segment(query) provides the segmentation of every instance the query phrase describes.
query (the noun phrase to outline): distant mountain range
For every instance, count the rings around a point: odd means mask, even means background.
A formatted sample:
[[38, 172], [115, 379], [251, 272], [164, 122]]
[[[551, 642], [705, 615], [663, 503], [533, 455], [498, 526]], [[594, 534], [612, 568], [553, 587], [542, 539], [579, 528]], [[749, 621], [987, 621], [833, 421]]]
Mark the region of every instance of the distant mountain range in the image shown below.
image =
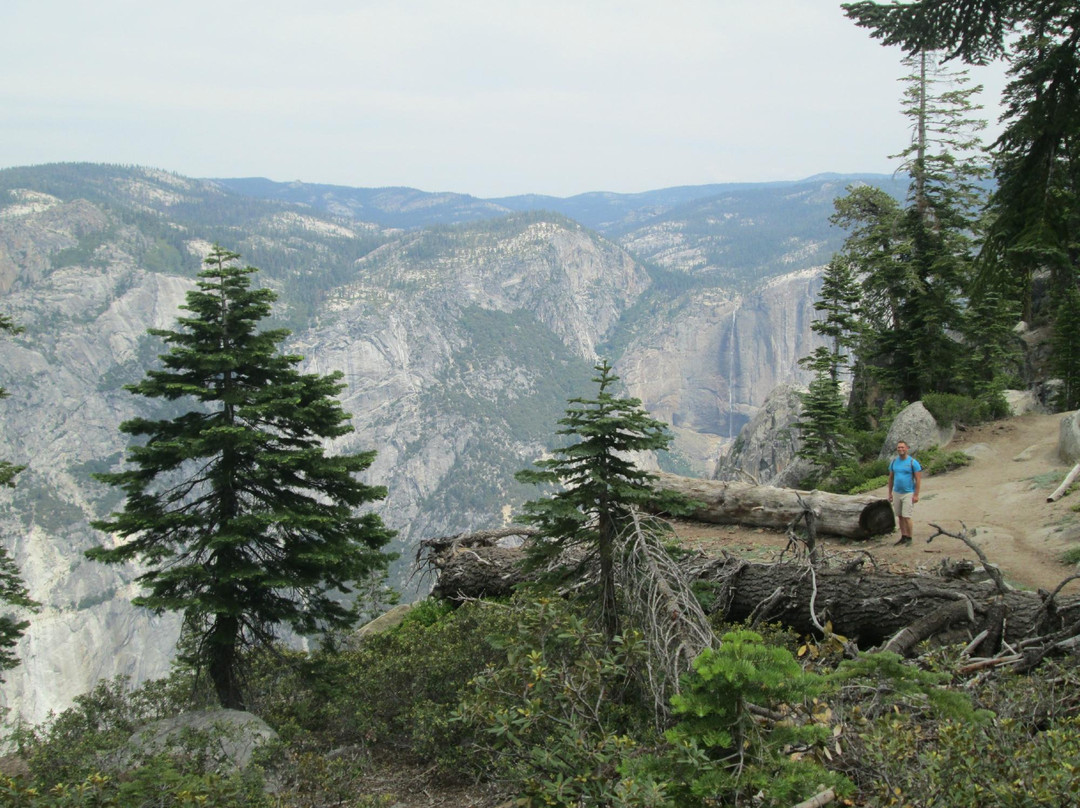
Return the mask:
[[[407, 229], [442, 224], [457, 224], [502, 216], [512, 212], [545, 210], [559, 213], [605, 235], [618, 234], [685, 209], [692, 219], [693, 204], [723, 198], [733, 200], [766, 199], [779, 210], [783, 208], [782, 200], [791, 194], [813, 193], [862, 182], [881, 187], [900, 197], [907, 192], [907, 177], [902, 175], [822, 173], [804, 180], [761, 183], [729, 183], [674, 187], [635, 193], [590, 192], [568, 197], [529, 194], [485, 199], [457, 193], [433, 193], [405, 187], [365, 188], [299, 182], [277, 182], [262, 178], [212, 179], [214, 183], [242, 195], [306, 206], [313, 209], [392, 227]], [[831, 197], [824, 202], [831, 206]]]

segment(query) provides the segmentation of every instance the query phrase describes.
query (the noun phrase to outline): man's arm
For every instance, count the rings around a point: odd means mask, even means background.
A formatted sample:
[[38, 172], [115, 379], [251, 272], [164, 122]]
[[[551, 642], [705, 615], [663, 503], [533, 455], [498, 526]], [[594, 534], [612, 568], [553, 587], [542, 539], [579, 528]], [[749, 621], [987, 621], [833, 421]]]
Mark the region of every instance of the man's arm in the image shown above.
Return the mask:
[[891, 461], [890, 463], [888, 477], [887, 496], [889, 501], [892, 501], [893, 497], [894, 474]]
[[922, 472], [920, 471], [913, 472], [914, 484], [914, 490], [912, 500], [913, 503], [918, 502], [920, 495]]

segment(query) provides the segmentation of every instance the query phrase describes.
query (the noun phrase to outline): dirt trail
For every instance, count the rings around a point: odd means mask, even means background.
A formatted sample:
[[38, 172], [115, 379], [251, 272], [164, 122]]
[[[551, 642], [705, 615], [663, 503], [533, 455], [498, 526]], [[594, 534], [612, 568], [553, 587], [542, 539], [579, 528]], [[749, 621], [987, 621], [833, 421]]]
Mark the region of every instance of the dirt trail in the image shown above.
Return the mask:
[[[861, 542], [827, 539], [826, 549], [841, 553], [866, 550], [888, 568], [930, 571], [946, 559], [969, 559], [979, 564], [977, 556], [962, 542], [942, 535], [927, 543], [927, 538], [934, 533], [931, 523], [958, 534], [963, 523], [991, 562], [999, 566], [1009, 582], [1020, 588], [1052, 588], [1078, 568], [1061, 562], [1063, 552], [1080, 545], [1080, 514], [1070, 509], [1080, 501], [1080, 491], [1069, 495], [1052, 504], [1045, 500], [1061, 482], [1070, 468], [1057, 454], [1059, 428], [1062, 415], [1031, 414], [960, 431], [947, 448], [966, 450], [974, 459], [969, 467], [923, 479], [921, 499], [915, 509], [915, 542], [907, 547], [894, 547], [898, 534]], [[783, 535], [754, 529], [681, 523], [676, 528], [684, 544], [712, 552], [721, 548], [766, 557], [781, 550], [788, 543]], [[1068, 591], [1080, 594], [1080, 582], [1072, 582]], [[875, 493], [886, 496], [884, 487]]]

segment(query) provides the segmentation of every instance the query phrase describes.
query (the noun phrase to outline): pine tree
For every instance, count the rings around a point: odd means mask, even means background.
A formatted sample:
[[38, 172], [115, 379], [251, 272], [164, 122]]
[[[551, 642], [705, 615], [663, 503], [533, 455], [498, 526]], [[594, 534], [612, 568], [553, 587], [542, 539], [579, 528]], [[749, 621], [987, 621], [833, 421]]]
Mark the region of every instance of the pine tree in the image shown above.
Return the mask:
[[965, 309], [963, 330], [965, 357], [963, 380], [965, 391], [980, 402], [986, 417], [1003, 417], [1008, 414], [1008, 406], [1003, 392], [1017, 377], [1021, 361], [1021, 352], [1017, 335], [1014, 330], [1019, 318], [1019, 307], [1016, 301], [1004, 297], [992, 288], [974, 294]]
[[905, 327], [913, 337], [912, 374], [904, 386], [904, 397], [914, 401], [927, 391], [958, 391], [957, 381], [963, 361], [963, 346], [956, 336], [963, 324], [962, 303], [969, 291], [974, 251], [973, 235], [979, 232], [978, 212], [985, 200], [980, 184], [988, 174], [978, 134], [985, 126], [972, 99], [982, 88], [970, 86], [966, 72], [943, 67], [934, 54], [923, 51], [904, 60], [909, 69], [903, 110], [912, 123], [913, 134], [910, 145], [898, 156], [911, 178], [905, 222], [911, 248], [910, 257], [916, 282], [913, 296], [906, 301]]
[[[862, 297], [852, 263], [837, 255], [828, 265], [823, 275], [822, 287], [813, 308], [822, 316], [811, 324], [811, 330], [828, 340], [828, 350], [830, 358], [828, 370], [833, 381], [838, 383], [842, 370], [849, 366], [847, 350], [855, 344], [859, 327]], [[807, 363], [813, 364], [813, 360], [808, 358]]]
[[1054, 402], [1060, 412], [1080, 409], [1080, 292], [1074, 284], [1063, 294], [1058, 307], [1052, 343], [1052, 362], [1055, 373], [1061, 384]]
[[384, 488], [364, 485], [353, 476], [370, 467], [376, 453], [328, 456], [322, 442], [349, 433], [348, 417], [335, 398], [342, 388], [340, 372], [324, 376], [298, 372], [301, 357], [278, 352], [287, 330], [258, 330], [258, 323], [270, 314], [274, 292], [249, 287], [254, 268], [233, 265], [240, 256], [215, 246], [206, 260], [195, 290], [189, 292], [176, 330], [150, 330], [170, 347], [160, 370], [150, 370], [142, 381], [125, 388], [137, 395], [190, 405], [188, 412], [168, 419], [135, 418], [121, 424], [121, 431], [140, 440], [128, 448], [129, 469], [97, 476], [127, 494], [124, 509], [93, 525], [127, 540], [113, 548], [99, 547], [86, 552], [90, 558], [111, 564], [139, 560], [148, 568], [138, 579], [146, 592], [133, 601], [156, 612], [183, 611], [186, 635], [196, 648], [192, 661], [200, 672], [207, 672], [223, 707], [243, 708], [241, 668], [244, 648], [273, 640], [280, 625], [302, 634], [353, 625], [356, 613], [342, 601], [354, 583], [384, 568], [390, 558], [380, 550], [393, 535], [374, 513], [357, 514], [356, 509], [385, 496]]
[[811, 356], [805, 358], [801, 363], [810, 367], [814, 374], [806, 393], [799, 393], [802, 404], [802, 412], [796, 426], [800, 433], [801, 443], [797, 456], [808, 460], [825, 469], [831, 469], [853, 454], [845, 435], [849, 425], [846, 404], [841, 394], [839, 381], [833, 371], [835, 367], [834, 357], [826, 346], [819, 346]]
[[986, 171], [978, 159], [978, 130], [983, 123], [975, 117], [971, 97], [979, 88], [968, 88], [965, 74], [944, 69], [928, 53], [906, 60], [912, 72], [907, 76], [903, 107], [913, 126], [910, 146], [898, 155], [911, 178], [907, 203], [902, 206], [882, 191], [863, 187], [852, 189], [847, 197], [837, 200], [833, 222], [851, 230], [838, 259], [857, 267], [863, 290], [861, 311], [864, 322], [857, 351], [861, 366], [874, 373], [889, 395], [912, 402], [933, 391], [957, 392], [964, 352], [957, 335], [963, 323], [962, 303], [967, 293], [981, 194], [978, 186]]
[[[22, 610], [35, 610], [40, 604], [32, 600], [16, 564], [5, 547], [0, 546], [0, 602]], [[29, 626], [29, 622], [13, 614], [0, 615], [0, 671], [8, 670], [18, 665], [19, 661], [13, 649]], [[0, 459], [0, 486], [13, 487], [15, 476], [25, 468]], [[8, 316], [0, 314], [0, 332], [16, 334], [22, 331]], [[0, 386], [0, 399], [8, 396], [7, 390]]]
[[617, 398], [610, 390], [618, 379], [606, 359], [596, 366], [598, 391], [595, 399], [572, 398], [557, 434], [579, 439], [573, 444], [554, 450], [552, 458], [535, 462], [537, 469], [522, 470], [515, 477], [521, 482], [562, 486], [552, 497], [525, 503], [523, 520], [538, 527], [547, 541], [531, 544], [530, 563], [539, 567], [570, 546], [585, 546], [595, 554], [600, 571], [597, 599], [602, 624], [609, 640], [617, 636], [619, 625], [615, 580], [619, 533], [626, 526], [631, 509], [649, 509], [672, 513], [684, 512], [688, 504], [682, 497], [653, 489], [654, 475], [639, 468], [628, 453], [666, 450], [671, 439], [665, 426], [648, 415], [637, 398]]
[[1019, 301], [1026, 321], [1033, 315], [1033, 278], [1038, 270], [1049, 269], [1055, 295], [1064, 292], [1080, 264], [1080, 246], [1074, 234], [1080, 229], [1080, 70], [1080, 17], [1074, 0], [930, 0], [882, 3], [866, 1], [843, 4], [845, 13], [886, 45], [898, 45], [911, 55], [933, 49], [944, 49], [949, 57], [974, 65], [1005, 57], [1011, 79], [1004, 92], [1003, 130], [992, 148], [997, 185], [990, 201], [991, 222], [979, 259], [979, 282], [1005, 296]]

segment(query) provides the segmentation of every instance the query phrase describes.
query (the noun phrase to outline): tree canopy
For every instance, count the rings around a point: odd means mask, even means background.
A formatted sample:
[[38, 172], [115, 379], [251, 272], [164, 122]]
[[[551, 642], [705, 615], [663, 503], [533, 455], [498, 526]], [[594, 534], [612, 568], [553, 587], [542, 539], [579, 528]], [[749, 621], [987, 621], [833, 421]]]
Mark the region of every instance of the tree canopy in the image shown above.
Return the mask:
[[192, 661], [209, 675], [222, 706], [242, 707], [241, 653], [247, 645], [271, 641], [282, 624], [301, 634], [351, 626], [357, 617], [347, 601], [352, 584], [384, 568], [390, 557], [380, 550], [394, 535], [373, 512], [358, 514], [357, 508], [385, 497], [385, 489], [360, 482], [355, 476], [371, 466], [375, 452], [330, 456], [323, 442], [350, 433], [349, 417], [334, 397], [341, 391], [340, 374], [303, 374], [296, 369], [302, 357], [278, 352], [287, 330], [258, 330], [258, 323], [270, 314], [274, 292], [250, 287], [255, 268], [235, 266], [238, 255], [215, 246], [187, 299], [176, 330], [150, 330], [169, 346], [160, 369], [150, 370], [141, 382], [125, 387], [136, 395], [189, 405], [187, 412], [170, 418], [135, 418], [122, 423], [121, 431], [139, 440], [128, 450], [128, 469], [98, 475], [98, 479], [125, 491], [124, 509], [93, 525], [126, 540], [117, 546], [92, 548], [86, 555], [107, 564], [141, 560], [147, 569], [138, 577], [146, 593], [133, 601], [156, 612], [183, 611], [186, 633], [196, 646]]
[[989, 202], [990, 224], [979, 262], [981, 284], [1021, 300], [1025, 319], [1033, 315], [1032, 279], [1040, 269], [1049, 269], [1054, 296], [1077, 283], [1080, 249], [1075, 234], [1080, 226], [1080, 9], [1073, 0], [926, 0], [903, 3], [854, 2], [842, 5], [847, 15], [887, 45], [898, 45], [913, 55], [941, 48], [950, 57], [977, 65], [1002, 57], [1008, 64], [1010, 80], [1004, 92], [1003, 131], [992, 147], [997, 186]]

